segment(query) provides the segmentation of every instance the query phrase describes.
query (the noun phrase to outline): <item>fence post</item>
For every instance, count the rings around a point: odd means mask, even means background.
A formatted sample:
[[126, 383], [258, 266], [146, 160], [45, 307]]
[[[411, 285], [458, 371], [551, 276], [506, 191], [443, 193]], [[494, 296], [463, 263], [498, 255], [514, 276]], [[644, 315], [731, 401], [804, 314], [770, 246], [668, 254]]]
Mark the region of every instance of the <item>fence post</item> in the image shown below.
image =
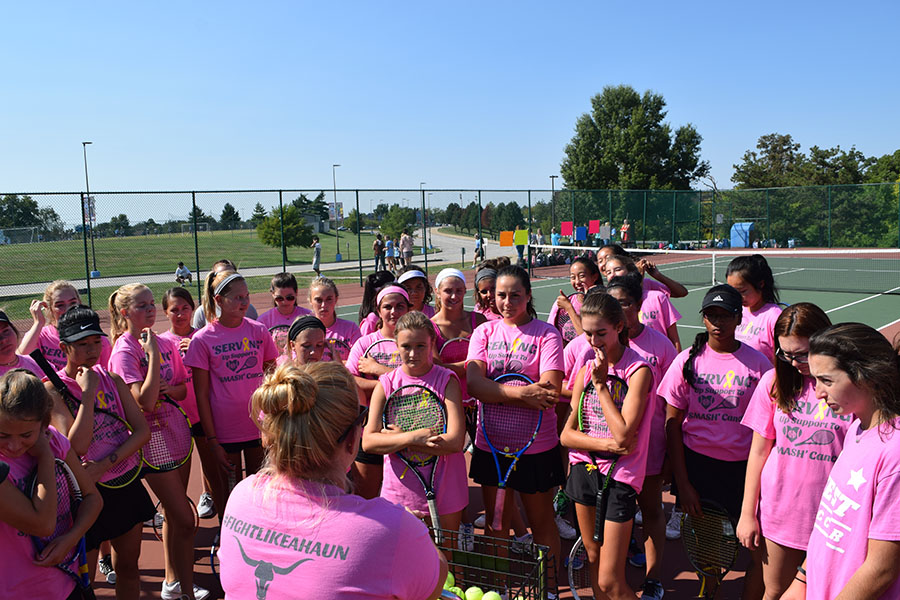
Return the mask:
[[770, 207], [769, 191], [768, 187], [765, 191], [767, 216], [767, 241], [771, 239], [771, 233], [770, 226], [771, 226]]
[[481, 240], [481, 260], [483, 261], [486, 257], [486, 242], [484, 239], [482, 231], [482, 205], [481, 192], [479, 189], [478, 194], [478, 204], [479, 210], [477, 223], [479, 239]]
[[527, 246], [528, 250], [528, 267], [529, 277], [533, 277], [532, 252], [531, 239], [532, 241], [532, 214], [531, 191], [529, 189], [527, 193], [528, 195], [528, 242]]
[[712, 245], [714, 249], [716, 245], [717, 227], [716, 197], [716, 190], [717, 189], [713, 188], [711, 209], [712, 215], [712, 220], [711, 224], [712, 232]]
[[87, 226], [85, 214], [85, 194], [81, 194], [82, 223], [83, 227], [82, 232], [84, 248], [85, 271], [86, 275], [86, 280], [88, 299], [88, 306], [92, 306], [91, 301], [90, 267], [88, 255], [87, 236]]
[[672, 210], [672, 225], [671, 242], [674, 248], [676, 241], [676, 193], [677, 192], [673, 191]]
[[357, 189], [355, 193], [356, 197], [357, 223], [358, 260], [359, 268], [359, 278], [360, 286], [363, 287], [363, 264], [361, 246], [361, 231], [362, 221], [359, 203], [359, 190]]
[[[282, 272], [286, 272], [286, 249], [284, 239], [284, 219], [283, 198], [283, 194], [282, 190], [279, 190], [279, 199], [280, 219], [281, 241], [282, 263], [283, 267]], [[339, 246], [336, 251], [339, 253]]]
[[[422, 220], [423, 232], [423, 246], [424, 262], [425, 274], [428, 275], [428, 255], [427, 232], [427, 218], [425, 196], [425, 191], [424, 188], [421, 192]], [[481, 214], [479, 215], [479, 223], [480, 221]]]
[[195, 253], [195, 261], [196, 271], [195, 271], [197, 278], [198, 298], [202, 298], [202, 288], [200, 275], [199, 252], [199, 246], [197, 232], [197, 217], [196, 192], [191, 192], [192, 204], [192, 213]]
[[832, 222], [831, 217], [832, 203], [831, 194], [831, 190], [832, 186], [828, 184], [827, 189], [827, 247], [832, 248], [831, 229], [831, 224]]
[[647, 191], [643, 191], [643, 207], [642, 230], [642, 244], [646, 249], [646, 234], [647, 226], [646, 222], [647, 218]]
[[[574, 190], [569, 190], [571, 202], [572, 215], [573, 229], [576, 225], [575, 199]], [[573, 242], [574, 240], [574, 229], [573, 231]]]
[[702, 192], [699, 196], [697, 203], [698, 207], [698, 216], [697, 220], [698, 232], [697, 238], [699, 247], [701, 243], [702, 233]]

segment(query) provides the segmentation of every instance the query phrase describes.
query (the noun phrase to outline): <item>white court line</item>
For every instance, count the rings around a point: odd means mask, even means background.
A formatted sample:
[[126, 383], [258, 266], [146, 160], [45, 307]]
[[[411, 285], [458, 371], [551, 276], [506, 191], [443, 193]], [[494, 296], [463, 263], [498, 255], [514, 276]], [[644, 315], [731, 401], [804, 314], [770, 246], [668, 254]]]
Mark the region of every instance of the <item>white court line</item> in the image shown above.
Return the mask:
[[893, 321], [882, 326], [878, 328], [878, 332], [886, 329], [898, 323], [900, 323], [900, 319], [897, 319]]
[[878, 294], [874, 294], [862, 299], [825, 311], [827, 314], [852, 306], [881, 296], [895, 291], [900, 290], [900, 286], [899, 286]]
[[684, 324], [679, 324], [678, 327], [681, 328], [701, 329], [705, 329], [705, 327], [703, 326], [688, 325]]

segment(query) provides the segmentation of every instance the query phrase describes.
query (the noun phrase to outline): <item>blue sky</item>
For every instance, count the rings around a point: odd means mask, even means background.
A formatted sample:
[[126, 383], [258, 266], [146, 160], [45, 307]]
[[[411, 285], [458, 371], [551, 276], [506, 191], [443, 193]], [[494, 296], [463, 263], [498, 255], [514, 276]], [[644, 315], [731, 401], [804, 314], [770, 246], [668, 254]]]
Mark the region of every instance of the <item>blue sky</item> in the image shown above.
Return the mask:
[[721, 188], [729, 187], [733, 164], [766, 132], [790, 133], [804, 147], [856, 146], [863, 154], [880, 156], [900, 148], [897, 23], [900, 11], [896, 2], [434, 2], [225, 2], [138, 3], [114, 2], [7, 3], [3, 8], [4, 42], [0, 104], [0, 192], [83, 189], [82, 140], [91, 140], [88, 152], [92, 190], [331, 188], [331, 165], [336, 162], [338, 188], [417, 188], [422, 180], [431, 188], [548, 189], [550, 175], [557, 173], [576, 120], [605, 85], [625, 84], [664, 95], [671, 125], [692, 123], [704, 137], [702, 152]]

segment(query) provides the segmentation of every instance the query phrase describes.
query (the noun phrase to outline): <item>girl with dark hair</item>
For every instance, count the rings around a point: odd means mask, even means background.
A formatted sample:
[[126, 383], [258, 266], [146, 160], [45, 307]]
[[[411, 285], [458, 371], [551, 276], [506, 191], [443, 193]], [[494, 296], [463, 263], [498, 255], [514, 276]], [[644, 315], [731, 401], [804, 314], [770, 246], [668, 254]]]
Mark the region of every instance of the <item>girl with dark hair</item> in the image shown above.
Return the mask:
[[[633, 350], [628, 347], [628, 335], [624, 313], [617, 300], [608, 294], [589, 294], [581, 310], [584, 332], [596, 356], [578, 371], [573, 390], [573, 402], [578, 402], [586, 386], [592, 383], [598, 393], [601, 407], [612, 438], [593, 438], [578, 429], [578, 411], [573, 409], [562, 431], [560, 442], [569, 449], [570, 472], [566, 486], [566, 494], [572, 499], [587, 556], [595, 598], [636, 598], [625, 577], [625, 567], [638, 494], [642, 488], [646, 470], [652, 414], [649, 405], [656, 395], [652, 393], [653, 377], [649, 365]], [[610, 480], [607, 491], [609, 500], [604, 520], [604, 543], [599, 545], [593, 541], [597, 490], [609, 473]], [[614, 375], [627, 382], [628, 391], [620, 407], [614, 401], [607, 386], [607, 375]], [[596, 462], [597, 473], [592, 472], [595, 466], [588, 453], [610, 453], [619, 455], [615, 470], [610, 472], [613, 460], [600, 458]]]
[[767, 598], [778, 599], [792, 582], [798, 566], [802, 563], [815, 521], [819, 498], [835, 461], [840, 453], [851, 417], [836, 415], [824, 401], [815, 397], [815, 382], [809, 370], [809, 337], [831, 325], [825, 312], [813, 303], [799, 303], [784, 309], [774, 326], [777, 362], [774, 369], [763, 375], [753, 395], [741, 423], [753, 430], [753, 440], [749, 457], [741, 517], [736, 531], [743, 546], [768, 558], [763, 563], [763, 576]]
[[270, 289], [273, 300], [273, 308], [260, 315], [257, 320], [268, 328], [280, 325], [290, 325], [299, 317], [313, 313], [309, 309], [299, 306], [298, 282], [292, 273], [278, 273], [272, 278]]
[[365, 281], [363, 294], [358, 313], [360, 332], [362, 336], [368, 335], [378, 329], [378, 324], [379, 317], [376, 302], [376, 298], [379, 292], [386, 286], [394, 283], [395, 279], [394, 275], [390, 271], [382, 270], [368, 275]]
[[[646, 258], [633, 259], [629, 253], [617, 244], [611, 243], [601, 247], [597, 254], [597, 263], [599, 270], [605, 274], [605, 263], [608, 258], [614, 257], [621, 257], [632, 258], [638, 270], [644, 278], [642, 284], [645, 291], [653, 290], [661, 292], [673, 298], [679, 298], [688, 296], [688, 291], [683, 285], [660, 272], [654, 263]], [[655, 280], [648, 279], [647, 274]]]
[[[527, 272], [519, 266], [506, 266], [498, 272], [496, 283], [496, 301], [502, 320], [489, 321], [476, 328], [472, 336], [467, 357], [467, 384], [469, 392], [481, 403], [504, 403], [543, 411], [540, 429], [535, 440], [522, 455], [508, 481], [508, 488], [519, 492], [529, 521], [532, 525], [534, 542], [550, 547], [553, 556], [558, 558], [560, 549], [559, 535], [554, 517], [553, 497], [556, 487], [564, 483], [555, 411], [563, 375], [562, 340], [558, 330], [537, 318], [532, 302], [531, 285]], [[487, 535], [507, 539], [516, 494], [507, 494], [501, 527], [498, 531], [490, 527], [499, 481], [494, 461], [481, 427], [477, 432], [469, 476], [481, 485], [486, 511]], [[520, 387], [504, 386], [493, 379], [504, 373], [521, 373], [537, 383]], [[508, 459], [501, 459], [501, 467], [509, 465]]]
[[483, 266], [476, 272], [473, 293], [473, 299], [475, 303], [475, 312], [479, 312], [488, 320], [500, 320], [502, 317], [496, 307], [495, 294], [497, 271], [491, 266]]
[[[701, 310], [706, 331], [697, 335], [691, 348], [678, 354], [658, 388], [658, 394], [668, 402], [666, 422], [667, 444], [679, 504], [685, 512], [695, 516], [701, 513], [700, 499], [716, 501], [724, 507], [735, 521], [740, 517], [747, 463], [752, 439], [751, 431], [739, 423], [762, 375], [772, 367], [766, 356], [735, 339], [735, 331], [741, 320], [741, 296], [733, 287], [724, 284], [711, 287], [704, 298]], [[761, 598], [762, 588], [761, 569], [755, 555], [745, 579], [744, 598]], [[714, 586], [714, 580], [709, 579], [706, 584]]]
[[897, 509], [900, 495], [900, 360], [884, 336], [869, 326], [857, 323], [846, 323], [833, 326], [811, 335], [809, 349], [809, 368], [816, 381], [816, 397], [838, 415], [854, 417], [846, 433], [845, 444], [830, 473], [819, 503], [815, 524], [809, 540], [805, 564], [798, 571], [783, 599], [870, 598], [889, 599], [900, 598], [900, 514]]
[[652, 416], [650, 439], [647, 457], [647, 468], [643, 486], [638, 496], [642, 526], [646, 537], [644, 545], [646, 560], [646, 580], [644, 584], [644, 595], [648, 598], [659, 597], [662, 564], [666, 537], [665, 515], [661, 507], [662, 500], [663, 472], [666, 453], [666, 402], [657, 392], [657, 387], [677, 355], [677, 350], [667, 337], [640, 322], [640, 304], [642, 291], [639, 274], [629, 274], [622, 277], [614, 277], [607, 285], [607, 292], [620, 303], [624, 312], [630, 347], [648, 363], [653, 374], [652, 400], [647, 409]]
[[16, 350], [19, 342], [19, 335], [17, 330], [5, 312], [0, 311], [0, 375], [10, 370], [17, 368], [25, 369], [38, 376], [42, 376], [42, 372], [39, 367], [30, 356], [17, 354]]
[[[583, 295], [602, 282], [601, 275], [594, 261], [582, 256], [575, 259], [570, 266], [570, 283], [574, 291]], [[576, 296], [571, 301], [562, 289], [550, 310], [547, 322], [555, 325], [557, 314], [561, 309], [567, 312], [578, 334], [582, 333], [581, 325], [580, 308], [582, 301], [581, 297]]]
[[742, 323], [736, 334], [737, 339], [755, 348], [767, 356], [775, 364], [774, 325], [781, 313], [782, 307], [778, 305], [779, 300], [773, 274], [766, 260], [761, 254], [753, 255], [736, 257], [729, 263], [726, 273], [727, 283], [736, 289], [742, 296], [743, 312]]
[[433, 290], [426, 275], [414, 266], [411, 265], [402, 269], [397, 279], [397, 283], [404, 287], [409, 294], [410, 306], [411, 311], [423, 312], [429, 318], [433, 317], [435, 313], [435, 309], [430, 304], [433, 299]]

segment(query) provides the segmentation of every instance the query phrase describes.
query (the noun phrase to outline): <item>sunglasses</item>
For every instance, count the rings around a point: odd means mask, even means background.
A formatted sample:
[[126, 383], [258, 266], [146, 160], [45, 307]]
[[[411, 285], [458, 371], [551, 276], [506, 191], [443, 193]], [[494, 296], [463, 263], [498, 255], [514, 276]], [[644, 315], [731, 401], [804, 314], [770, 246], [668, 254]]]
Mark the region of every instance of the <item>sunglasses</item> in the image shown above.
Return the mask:
[[285, 301], [292, 302], [296, 300], [296, 296], [292, 295], [284, 297], [280, 296], [275, 296], [274, 299], [277, 302], [281, 302]]
[[787, 363], [791, 363], [795, 361], [801, 364], [807, 364], [809, 361], [809, 354], [808, 352], [792, 354], [793, 353], [788, 353], [779, 348], [775, 353], [779, 359]]
[[340, 436], [337, 440], [337, 444], [341, 443], [358, 427], [364, 425], [368, 412], [368, 407], [360, 407], [360, 411], [358, 416], [354, 420]]

